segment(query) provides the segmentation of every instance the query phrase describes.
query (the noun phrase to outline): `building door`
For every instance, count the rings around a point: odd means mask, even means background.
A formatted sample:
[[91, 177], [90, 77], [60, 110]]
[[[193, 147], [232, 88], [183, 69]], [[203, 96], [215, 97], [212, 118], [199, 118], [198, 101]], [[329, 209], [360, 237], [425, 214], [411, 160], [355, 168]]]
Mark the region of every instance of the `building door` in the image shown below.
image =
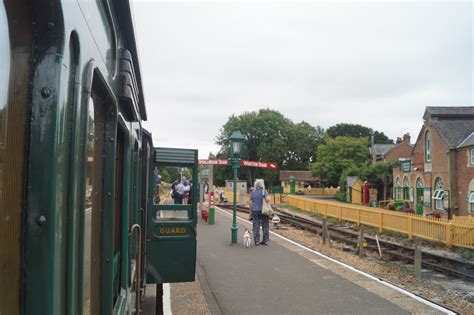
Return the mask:
[[416, 184], [416, 200], [415, 204], [416, 209], [416, 213], [420, 215], [423, 215], [424, 200], [423, 198], [424, 190], [424, 186], [423, 182], [421, 178], [418, 178]]

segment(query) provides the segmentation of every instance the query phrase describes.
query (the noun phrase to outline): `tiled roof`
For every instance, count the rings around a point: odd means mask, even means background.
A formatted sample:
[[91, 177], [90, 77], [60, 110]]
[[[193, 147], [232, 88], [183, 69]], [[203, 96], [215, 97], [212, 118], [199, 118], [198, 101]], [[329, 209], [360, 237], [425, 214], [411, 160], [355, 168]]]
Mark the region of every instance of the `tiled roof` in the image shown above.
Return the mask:
[[434, 128], [436, 128], [439, 133], [448, 146], [453, 147], [457, 147], [470, 135], [474, 132], [474, 106], [466, 107], [433, 107], [427, 106], [424, 117], [427, 118], [431, 118], [431, 123]]
[[463, 148], [467, 147], [474, 146], [474, 132], [473, 132], [459, 144], [457, 148]]
[[384, 156], [391, 150], [398, 145], [394, 144], [374, 144], [374, 146], [373, 147], [377, 156]]
[[441, 136], [448, 146], [452, 147], [456, 147], [463, 141], [472, 133], [474, 132], [474, 118], [469, 119], [459, 120], [451, 120], [453, 119], [445, 120], [441, 120], [433, 121], [432, 124], [438, 131]]
[[427, 105], [425, 114], [428, 114], [433, 117], [438, 117], [442, 116], [446, 117], [455, 116], [471, 116], [471, 118], [474, 118], [474, 106], [428, 106]]
[[311, 171], [305, 171], [289, 170], [285, 170], [287, 171], [282, 170], [281, 172], [280, 170], [280, 181], [285, 181], [289, 180], [289, 176], [293, 176], [295, 181], [318, 181], [319, 179], [320, 178], [311, 176]]

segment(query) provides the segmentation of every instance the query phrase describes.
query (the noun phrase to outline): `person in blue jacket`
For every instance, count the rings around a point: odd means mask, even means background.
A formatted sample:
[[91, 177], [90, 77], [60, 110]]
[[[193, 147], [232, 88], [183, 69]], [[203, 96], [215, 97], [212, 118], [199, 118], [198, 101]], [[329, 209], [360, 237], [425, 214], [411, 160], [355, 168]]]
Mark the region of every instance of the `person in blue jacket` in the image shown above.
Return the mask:
[[[253, 230], [254, 241], [256, 246], [261, 245], [267, 245], [269, 241], [269, 216], [262, 215], [263, 199], [264, 199], [268, 202], [270, 202], [269, 194], [265, 187], [263, 179], [258, 179], [255, 181], [254, 188], [255, 190], [251, 193], [250, 200], [251, 201], [250, 206], [252, 216]], [[263, 237], [261, 242], [260, 240], [260, 225], [262, 226], [263, 232]]]

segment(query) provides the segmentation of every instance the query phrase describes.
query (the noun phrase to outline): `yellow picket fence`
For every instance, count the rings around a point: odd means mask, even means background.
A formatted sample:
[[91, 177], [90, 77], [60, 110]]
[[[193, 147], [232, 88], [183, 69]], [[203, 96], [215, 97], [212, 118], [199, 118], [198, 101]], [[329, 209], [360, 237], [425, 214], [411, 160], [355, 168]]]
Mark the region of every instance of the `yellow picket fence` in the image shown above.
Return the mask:
[[306, 196], [306, 194], [315, 195], [324, 195], [335, 196], [339, 194], [340, 193], [340, 189], [336, 188], [313, 188], [309, 191], [306, 189], [303, 191]]
[[457, 223], [465, 225], [469, 225], [474, 226], [474, 217], [472, 216], [455, 216], [453, 215], [452, 221], [455, 223]]
[[[287, 201], [286, 198], [287, 195], [283, 194], [270, 194], [270, 203], [277, 204], [281, 203], [285, 203]], [[237, 193], [237, 203], [241, 203], [248, 204], [250, 201], [250, 195], [248, 194], [243, 194]], [[225, 196], [228, 202], [233, 202], [233, 192], [225, 191]], [[216, 202], [217, 202], [221, 201], [220, 200], [217, 195], [216, 198]]]
[[441, 242], [449, 246], [455, 245], [474, 249], [474, 226], [460, 219], [455, 222], [442, 219], [421, 216], [414, 214], [410, 214], [375, 208], [359, 206], [332, 201], [318, 200], [292, 195], [287, 195], [287, 201], [289, 205], [308, 211], [356, 223], [376, 227], [381, 231], [388, 230], [407, 234], [410, 239], [414, 236], [429, 240]]

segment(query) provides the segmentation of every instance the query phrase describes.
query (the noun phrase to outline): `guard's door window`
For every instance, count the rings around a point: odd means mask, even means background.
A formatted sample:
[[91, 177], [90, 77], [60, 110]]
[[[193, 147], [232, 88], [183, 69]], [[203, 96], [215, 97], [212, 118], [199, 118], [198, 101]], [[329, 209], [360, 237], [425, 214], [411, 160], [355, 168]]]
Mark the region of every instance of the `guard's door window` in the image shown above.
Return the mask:
[[195, 186], [192, 180], [193, 176], [193, 169], [188, 167], [166, 166], [156, 166], [153, 171], [153, 189], [154, 187], [153, 202], [154, 205], [164, 205], [156, 213], [156, 220], [190, 220], [190, 211], [180, 206], [192, 205], [193, 193]]

